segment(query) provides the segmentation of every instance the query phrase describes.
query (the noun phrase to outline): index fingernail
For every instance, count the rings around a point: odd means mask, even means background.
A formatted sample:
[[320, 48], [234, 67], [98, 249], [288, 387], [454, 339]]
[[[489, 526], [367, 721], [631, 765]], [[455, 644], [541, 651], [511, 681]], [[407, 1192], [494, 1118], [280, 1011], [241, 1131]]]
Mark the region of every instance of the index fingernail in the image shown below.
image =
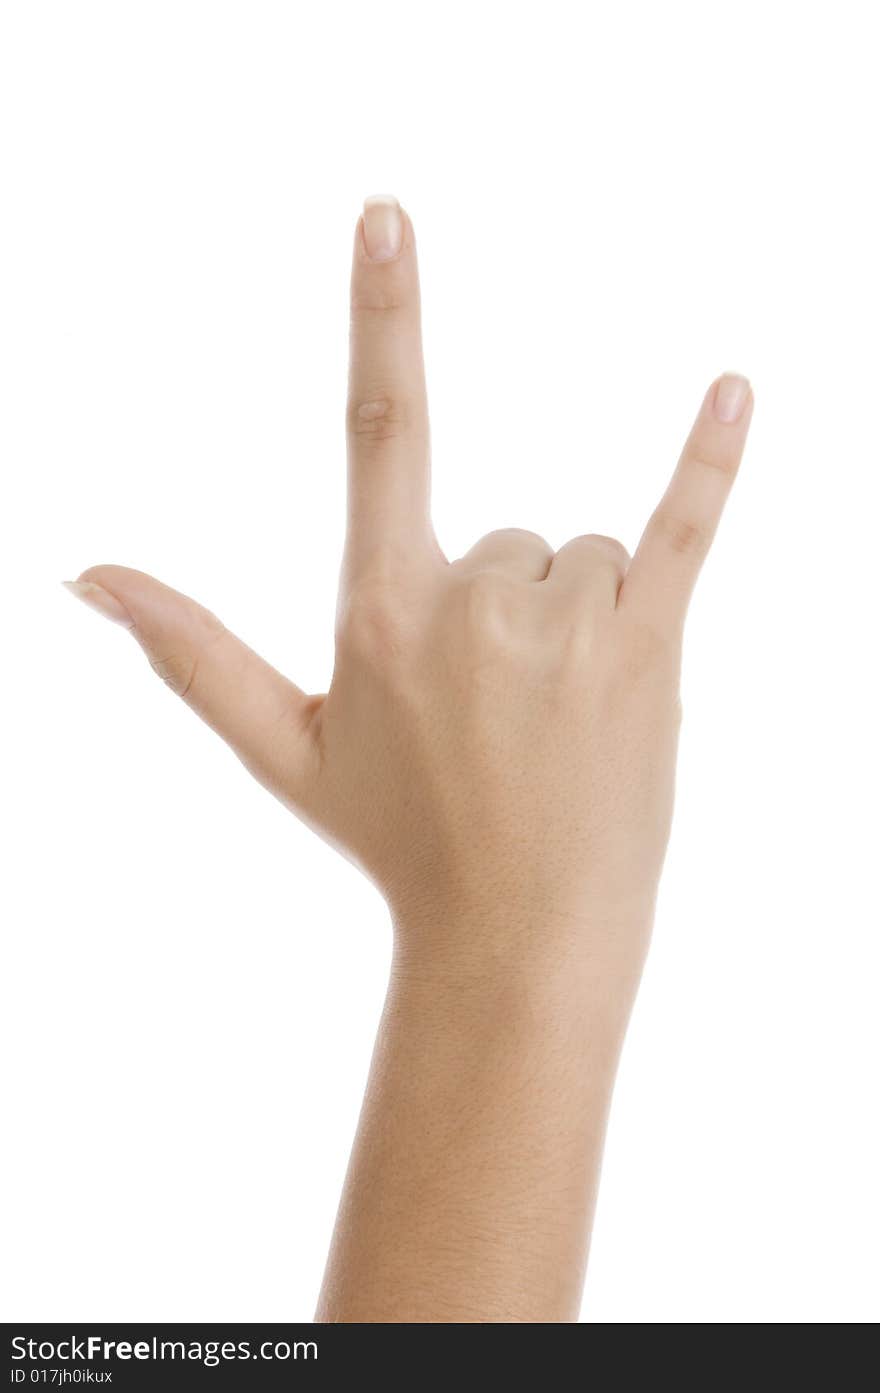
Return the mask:
[[749, 380], [740, 374], [726, 373], [717, 382], [714, 399], [714, 412], [718, 420], [725, 424], [733, 424], [739, 419], [745, 407], [750, 391]]
[[367, 255], [371, 260], [380, 262], [394, 259], [401, 251], [403, 228], [400, 204], [393, 195], [378, 195], [365, 198], [363, 216], [363, 237]]

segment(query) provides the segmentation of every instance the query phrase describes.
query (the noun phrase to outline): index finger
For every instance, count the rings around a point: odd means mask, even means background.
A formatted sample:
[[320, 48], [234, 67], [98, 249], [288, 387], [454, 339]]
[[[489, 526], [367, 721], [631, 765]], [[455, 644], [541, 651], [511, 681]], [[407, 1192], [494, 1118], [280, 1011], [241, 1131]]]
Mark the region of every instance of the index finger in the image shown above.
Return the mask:
[[636, 609], [662, 626], [683, 624], [690, 596], [702, 565], [710, 547], [741, 460], [753, 409], [753, 398], [749, 380], [737, 374], [724, 374], [709, 387], [668, 488], [646, 527], [621, 589], [618, 607]]
[[412, 222], [394, 197], [368, 197], [356, 229], [351, 284], [350, 362], [347, 419], [349, 477], [346, 558], [349, 571], [360, 572], [384, 554], [400, 555], [431, 536], [429, 513], [430, 469], [428, 414], [421, 337], [419, 282]]

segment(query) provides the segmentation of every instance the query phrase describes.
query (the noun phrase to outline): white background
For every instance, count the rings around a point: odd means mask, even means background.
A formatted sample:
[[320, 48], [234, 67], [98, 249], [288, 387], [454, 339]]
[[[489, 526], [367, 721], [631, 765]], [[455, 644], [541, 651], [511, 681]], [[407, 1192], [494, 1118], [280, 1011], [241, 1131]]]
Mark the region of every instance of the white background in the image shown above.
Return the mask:
[[876, 48], [869, 4], [576, 4], [7, 3], [0, 20], [4, 727], [2, 1314], [6, 1319], [310, 1319], [382, 1002], [390, 940], [383, 906], [365, 881], [283, 812], [151, 674], [136, 644], [71, 601], [58, 582], [99, 561], [136, 565], [195, 595], [306, 688], [326, 688], [343, 511], [347, 295], [352, 231], [364, 194], [394, 191], [413, 215], [420, 247], [439, 535], [451, 555], [494, 526], [529, 526], [558, 545], [578, 531], [615, 532], [631, 547], [665, 482], [706, 384], [725, 367], [749, 373], [758, 399], [746, 461], [691, 613], [677, 813], [652, 950], [616, 1090], [583, 1318], [611, 1322], [863, 1321], [877, 1318], [877, 704], [878, 253]]

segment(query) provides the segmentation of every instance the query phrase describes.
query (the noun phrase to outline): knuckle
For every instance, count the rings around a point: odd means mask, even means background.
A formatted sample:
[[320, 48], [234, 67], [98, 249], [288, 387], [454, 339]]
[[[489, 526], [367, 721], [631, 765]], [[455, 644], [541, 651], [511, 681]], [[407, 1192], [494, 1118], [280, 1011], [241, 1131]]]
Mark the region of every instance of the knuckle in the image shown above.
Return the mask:
[[617, 564], [627, 566], [631, 559], [627, 548], [616, 538], [602, 534], [590, 534], [584, 539], [605, 553]]
[[657, 524], [670, 549], [678, 555], [697, 558], [703, 557], [708, 547], [709, 539], [704, 528], [694, 521], [682, 517], [663, 510], [656, 515]]
[[541, 535], [529, 530], [516, 527], [509, 527], [493, 530], [482, 540], [520, 543], [544, 550], [549, 550], [549, 544]]
[[408, 305], [408, 299], [393, 279], [378, 278], [371, 276], [351, 292], [351, 315], [355, 322], [361, 317], [382, 316], [404, 311]]
[[188, 696], [194, 685], [198, 668], [198, 660], [195, 655], [186, 655], [172, 652], [166, 656], [149, 655], [150, 667], [174, 693], [183, 699]]
[[597, 560], [606, 562], [618, 569], [627, 569], [631, 559], [628, 551], [616, 538], [599, 534], [585, 534], [574, 539], [573, 544], [587, 553], [591, 561]]
[[739, 455], [728, 450], [718, 450], [714, 451], [696, 452], [689, 457], [689, 465], [696, 471], [721, 473], [722, 475], [731, 476], [736, 473], [739, 461]]
[[480, 538], [469, 551], [452, 563], [454, 569], [470, 575], [478, 575], [485, 571], [504, 570], [505, 565], [518, 562], [529, 567], [542, 564], [546, 573], [554, 553], [547, 541], [537, 533], [514, 527], [494, 530]]
[[347, 412], [347, 422], [350, 435], [361, 443], [372, 444], [379, 443], [408, 434], [411, 414], [405, 401], [398, 397], [387, 394], [379, 394], [368, 399], [354, 398], [349, 401]]
[[188, 643], [173, 647], [167, 652], [148, 651], [147, 655], [152, 669], [176, 695], [185, 700], [189, 698], [194, 691], [201, 662], [207, 650], [226, 636], [228, 632], [222, 622], [210, 611], [198, 608], [192, 617], [193, 630]]

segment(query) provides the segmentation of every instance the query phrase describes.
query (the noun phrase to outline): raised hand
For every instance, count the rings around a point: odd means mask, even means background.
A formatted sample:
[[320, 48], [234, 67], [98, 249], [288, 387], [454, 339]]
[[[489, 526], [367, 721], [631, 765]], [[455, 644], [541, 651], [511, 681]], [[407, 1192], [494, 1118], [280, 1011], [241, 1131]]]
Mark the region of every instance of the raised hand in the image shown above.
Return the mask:
[[[687, 603], [739, 465], [753, 408], [746, 380], [725, 374], [708, 389], [665, 495], [652, 514], [632, 561], [621, 543], [595, 534], [577, 537], [555, 552], [541, 536], [515, 529], [490, 533], [458, 560], [445, 559], [430, 521], [430, 452], [415, 243], [411, 221], [394, 199], [368, 199], [354, 238], [348, 428], [348, 528], [338, 607], [336, 665], [327, 695], [308, 696], [268, 665], [201, 606], [141, 572], [114, 566], [94, 566], [70, 586], [79, 596], [129, 629], [166, 683], [225, 739], [259, 780], [367, 872], [387, 899], [397, 931], [397, 968], [403, 979], [455, 983], [459, 1004], [478, 982], [495, 1008], [499, 978], [568, 975], [611, 1058], [619, 1044], [640, 970], [669, 828], [679, 716], [678, 674]], [[405, 1219], [378, 1304], [387, 1315], [364, 1314], [362, 1281], [372, 1202], [362, 1193], [356, 1209], [367, 1229], [344, 1231], [331, 1270], [327, 1311], [333, 1318], [408, 1319], [406, 1253], [421, 1233], [418, 1221]], [[575, 1245], [558, 1295], [529, 1305], [547, 1319], [570, 1312], [579, 1280], [584, 1223], [574, 1223]], [[412, 1175], [403, 1184], [415, 1207], [435, 1202], [444, 1185], [432, 1174], [421, 1189]], [[479, 1259], [464, 1258], [463, 1301], [480, 1304]], [[590, 1190], [588, 1157], [597, 1151], [579, 1130], [584, 1195]], [[422, 1319], [437, 1318], [424, 1298]]]
[[410, 904], [478, 903], [504, 886], [506, 903], [539, 903], [574, 916], [598, 894], [613, 907], [649, 901], [659, 871], [671, 805], [680, 640], [687, 602], [738, 466], [751, 413], [751, 394], [743, 378], [725, 375], [710, 387], [666, 495], [652, 515], [632, 563], [620, 543], [594, 535], [577, 537], [556, 552], [536, 534], [507, 530], [485, 536], [467, 555], [449, 564], [435, 540], [429, 514], [430, 452], [415, 244], [411, 222], [394, 200], [369, 200], [356, 230], [351, 295], [351, 362], [348, 413], [349, 497], [346, 551], [339, 599], [336, 667], [327, 696], [307, 696], [253, 653], [204, 608], [142, 573], [115, 566], [91, 567], [70, 588], [131, 630], [164, 680], [232, 746], [252, 772], [295, 811], [363, 866], [385, 893], [398, 920]]

